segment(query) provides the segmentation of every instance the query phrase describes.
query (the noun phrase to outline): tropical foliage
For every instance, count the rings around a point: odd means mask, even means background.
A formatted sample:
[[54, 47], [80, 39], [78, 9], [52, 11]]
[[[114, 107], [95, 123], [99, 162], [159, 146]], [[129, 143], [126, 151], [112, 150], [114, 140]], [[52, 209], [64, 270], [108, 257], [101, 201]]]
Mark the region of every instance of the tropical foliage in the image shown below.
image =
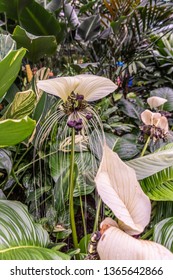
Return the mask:
[[173, 7], [172, 1], [133, 0], [92, 0], [88, 1], [48, 0], [0, 0], [0, 171], [0, 259], [49, 259], [54, 260], [81, 259], [173, 259], [173, 253], [173, 136], [172, 132], [173, 122], [173, 27], [172, 23]]

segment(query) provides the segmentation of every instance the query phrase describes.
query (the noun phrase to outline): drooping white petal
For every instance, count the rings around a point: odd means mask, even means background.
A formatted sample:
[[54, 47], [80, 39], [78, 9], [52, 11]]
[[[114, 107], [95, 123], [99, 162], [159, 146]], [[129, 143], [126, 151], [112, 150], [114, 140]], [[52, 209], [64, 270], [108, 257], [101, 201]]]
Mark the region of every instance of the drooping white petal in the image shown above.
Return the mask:
[[97, 250], [101, 260], [173, 260], [173, 254], [167, 249], [163, 246], [157, 243], [150, 241], [140, 240], [133, 237], [124, 232], [116, 226], [110, 226], [103, 234], [97, 245]]
[[85, 100], [88, 101], [94, 101], [102, 98], [106, 96], [112, 92], [116, 90], [117, 86], [110, 80], [107, 78], [94, 75], [89, 75], [81, 74], [83, 75], [79, 75], [71, 77], [62, 77], [50, 79], [38, 82], [37, 85], [38, 88], [44, 90], [44, 91], [53, 95], [58, 96], [64, 101], [66, 101], [68, 96], [70, 95], [72, 91], [79, 94], [79, 95], [83, 95]]
[[158, 127], [159, 127], [164, 130], [165, 134], [166, 133], [169, 131], [169, 127], [167, 118], [165, 116], [161, 116], [160, 121], [159, 119]]
[[75, 91], [76, 93], [84, 95], [84, 99], [88, 101], [93, 101], [98, 100], [108, 95], [117, 89], [117, 87], [111, 80], [107, 78], [94, 75], [77, 75], [79, 76], [76, 76], [80, 78], [80, 82], [78, 86]]
[[148, 103], [151, 109], [154, 108], [156, 108], [162, 105], [167, 102], [167, 99], [156, 96], [151, 96], [153, 97], [149, 97], [147, 100], [147, 104]]
[[38, 88], [43, 90], [48, 93], [59, 97], [64, 101], [66, 101], [68, 96], [70, 95], [73, 90], [74, 92], [77, 86], [78, 86], [80, 81], [78, 77], [74, 76], [75, 77], [62, 77], [50, 79], [46, 80], [38, 81], [37, 86]]
[[161, 114], [159, 113], [154, 113], [149, 110], [146, 110], [141, 113], [141, 118], [144, 124], [147, 125], [157, 125], [158, 122], [161, 117]]
[[105, 204], [108, 205], [118, 219], [118, 223], [121, 228], [128, 233], [132, 235], [141, 233], [149, 222], [151, 210], [151, 206], [149, 198], [145, 195], [140, 186], [136, 178], [136, 175], [134, 170], [121, 161], [117, 154], [113, 152], [110, 148], [105, 145], [103, 149], [103, 155], [101, 163], [97, 174], [95, 180], [97, 189], [100, 196]]

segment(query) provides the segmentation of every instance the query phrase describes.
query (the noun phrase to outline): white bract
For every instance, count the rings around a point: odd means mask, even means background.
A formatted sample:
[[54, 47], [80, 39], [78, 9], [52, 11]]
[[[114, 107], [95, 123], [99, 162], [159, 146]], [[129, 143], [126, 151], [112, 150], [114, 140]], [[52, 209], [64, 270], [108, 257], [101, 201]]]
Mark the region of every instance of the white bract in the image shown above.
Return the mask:
[[168, 101], [167, 100], [167, 99], [156, 96], [151, 96], [153, 97], [149, 97], [147, 100], [147, 104], [148, 103], [151, 109], [159, 107]]

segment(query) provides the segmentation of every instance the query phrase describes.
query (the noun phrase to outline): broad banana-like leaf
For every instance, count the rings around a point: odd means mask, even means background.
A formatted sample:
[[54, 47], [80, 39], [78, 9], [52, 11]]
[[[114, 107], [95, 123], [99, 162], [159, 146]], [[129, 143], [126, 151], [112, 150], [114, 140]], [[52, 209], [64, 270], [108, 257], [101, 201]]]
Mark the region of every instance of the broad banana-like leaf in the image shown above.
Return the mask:
[[97, 189], [100, 196], [103, 201], [113, 212], [117, 218], [120, 228], [131, 235], [138, 234], [142, 232], [147, 224], [148, 224], [150, 219], [151, 207], [149, 199], [144, 193], [141, 188], [136, 178], [136, 175], [134, 170], [126, 165], [108, 146], [104, 145], [103, 150], [103, 155], [101, 163], [97, 174], [95, 180]]
[[13, 101], [8, 108], [1, 119], [1, 120], [8, 119], [20, 119], [31, 114], [35, 107], [36, 98], [36, 94], [31, 90], [26, 90], [28, 91], [20, 92], [16, 93]]
[[34, 223], [32, 218], [29, 214], [27, 210], [26, 206], [21, 203], [16, 201], [0, 200], [0, 255], [0, 260], [41, 260], [48, 259], [52, 260], [65, 259], [69, 259], [69, 257], [61, 252], [57, 252], [53, 250], [46, 248], [50, 242], [49, 239], [48, 233], [43, 229], [41, 225]]
[[156, 225], [154, 226], [153, 239], [154, 241], [163, 245], [167, 248], [172, 252], [173, 252], [173, 217], [171, 217], [163, 220]]
[[23, 118], [18, 120], [9, 119], [1, 121], [0, 122], [0, 148], [3, 147], [5, 147], [15, 145], [20, 142], [24, 140], [31, 135], [35, 127], [36, 123], [36, 122], [27, 116]]
[[19, 26], [15, 26], [17, 27], [14, 29], [12, 37], [17, 43], [18, 48], [23, 47], [25, 47], [28, 51], [26, 54], [27, 58], [30, 60], [35, 62], [46, 55], [48, 56], [53, 55], [57, 48], [57, 45], [55, 36], [33, 36], [35, 35], [29, 33], [24, 29]]
[[141, 180], [150, 176], [162, 170], [171, 166], [173, 166], [173, 144], [171, 143], [158, 150], [157, 152], [147, 155], [143, 157], [136, 158], [125, 163], [127, 164], [127, 165], [135, 170], [136, 174], [138, 180]]
[[6, 92], [12, 84], [16, 78], [20, 69], [21, 65], [22, 58], [23, 58], [26, 52], [27, 51], [23, 48], [20, 49], [11, 51], [0, 63], [0, 97], [2, 97]]
[[112, 223], [107, 225], [106, 219], [101, 223], [108, 226], [108, 229], [103, 233], [101, 238], [98, 243], [97, 250], [101, 260], [173, 260], [173, 254], [167, 249], [163, 246], [154, 242], [146, 240], [140, 240], [128, 235], [128, 234], [123, 231], [116, 225], [112, 226]]

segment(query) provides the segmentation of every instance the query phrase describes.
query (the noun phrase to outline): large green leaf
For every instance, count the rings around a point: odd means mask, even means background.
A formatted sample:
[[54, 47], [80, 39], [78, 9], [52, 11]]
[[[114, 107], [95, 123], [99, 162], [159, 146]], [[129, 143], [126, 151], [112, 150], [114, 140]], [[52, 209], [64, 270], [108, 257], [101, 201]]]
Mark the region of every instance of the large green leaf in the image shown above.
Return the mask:
[[150, 199], [158, 201], [173, 201], [173, 167], [169, 167], [169, 168], [163, 170], [151, 176], [140, 181], [140, 184], [144, 191], [149, 197]]
[[21, 48], [21, 49], [13, 51], [10, 52], [0, 63], [0, 97], [2, 97], [6, 92], [12, 84], [16, 78], [20, 69], [21, 65], [22, 58], [23, 58], [26, 52], [27, 51], [23, 48]]
[[15, 26], [17, 27], [15, 28], [12, 36], [13, 38], [17, 43], [18, 48], [23, 47], [27, 49], [28, 51], [26, 54], [27, 57], [32, 61], [37, 61], [45, 55], [49, 56], [53, 54], [56, 50], [57, 49], [57, 45], [55, 36], [35, 36], [29, 33], [24, 29], [19, 26]]
[[153, 237], [154, 241], [163, 245], [169, 249], [169, 250], [173, 252], [173, 217], [171, 217], [163, 220], [157, 224], [154, 228]]
[[31, 114], [35, 107], [36, 98], [36, 94], [31, 90], [26, 90], [28, 91], [20, 92], [16, 93], [15, 97], [13, 101], [10, 105], [6, 112], [4, 114], [1, 120], [8, 119], [20, 119], [26, 116]]
[[36, 122], [27, 116], [23, 118], [18, 120], [7, 119], [7, 120], [0, 121], [0, 147], [5, 147], [14, 145], [24, 140], [31, 135], [35, 127], [36, 123]]
[[20, 10], [18, 14], [20, 25], [29, 32], [35, 35], [45, 35], [45, 36], [49, 35], [53, 35], [57, 36], [60, 31], [60, 25], [53, 15], [44, 9], [43, 7], [33, 0], [19, 0], [19, 2]]
[[39, 4], [33, 0], [3, 0], [1, 1], [0, 2], [0, 11], [2, 12], [6, 12], [8, 17], [18, 20], [19, 20], [20, 25], [29, 32], [35, 35], [53, 35], [57, 36], [60, 31], [60, 25], [53, 15], [47, 11]]
[[39, 224], [35, 224], [32, 218], [29, 214], [27, 210], [26, 206], [19, 202], [13, 201], [4, 200], [0, 200], [0, 255], [1, 260], [37, 260], [41, 260], [48, 259], [52, 260], [56, 259], [69, 259], [69, 257], [61, 252], [57, 252], [53, 250], [45, 248], [49, 245], [50, 240], [48, 234]]
[[138, 181], [139, 180], [141, 180], [154, 174], [166, 168], [173, 166], [173, 145], [172, 143], [167, 145], [163, 148], [156, 152], [143, 157], [136, 158], [132, 160], [126, 162], [126, 164], [135, 169]]

